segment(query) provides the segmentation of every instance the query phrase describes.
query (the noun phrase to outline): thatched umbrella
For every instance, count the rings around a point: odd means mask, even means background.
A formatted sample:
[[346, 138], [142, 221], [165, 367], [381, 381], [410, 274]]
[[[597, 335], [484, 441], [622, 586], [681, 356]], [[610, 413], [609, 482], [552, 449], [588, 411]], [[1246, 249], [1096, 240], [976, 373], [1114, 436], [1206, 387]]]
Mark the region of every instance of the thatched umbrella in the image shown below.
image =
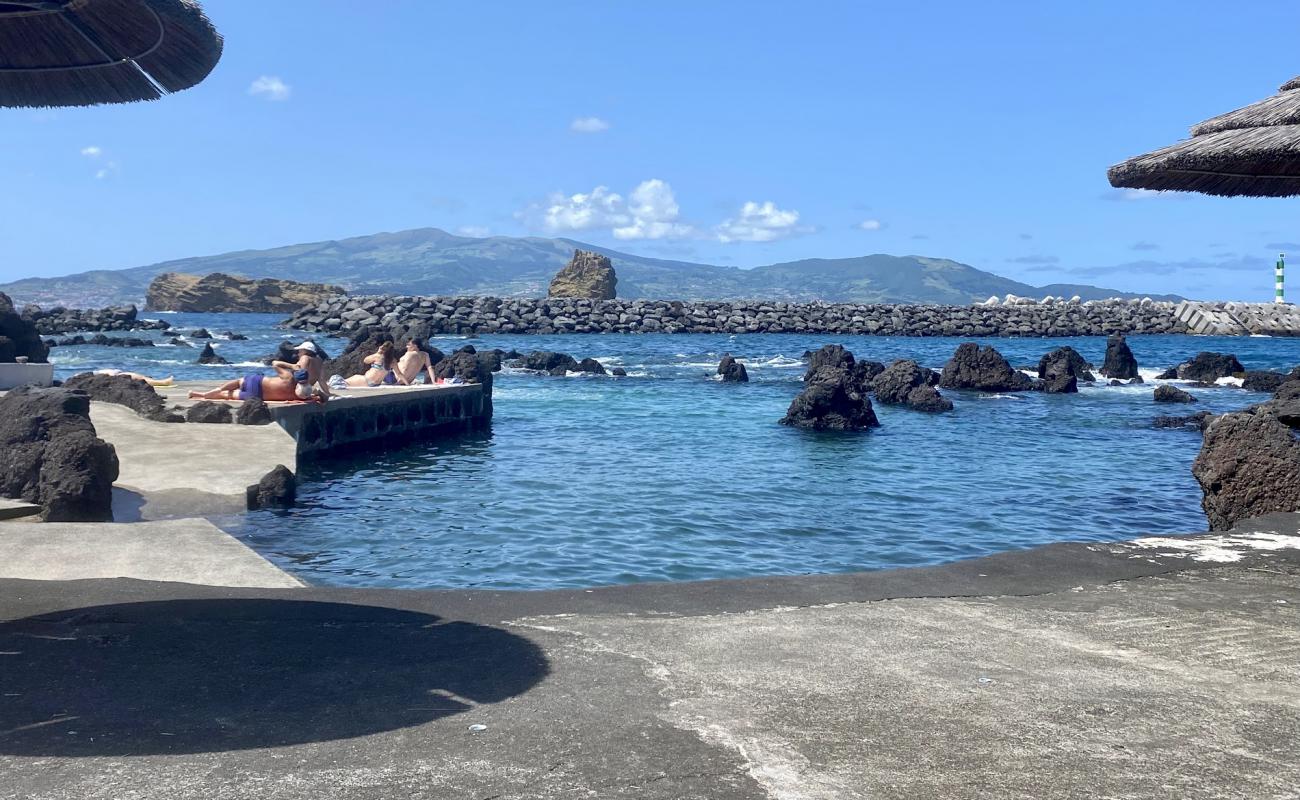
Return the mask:
[[149, 100], [196, 85], [210, 73], [221, 56], [222, 40], [195, 0], [0, 0], [0, 107], [81, 106]]
[[1281, 197], [1300, 195], [1300, 76], [1282, 85], [1279, 93], [1255, 104], [1207, 120], [1191, 128], [1192, 138], [1162, 149], [1127, 160], [1108, 169], [1109, 183], [1118, 188], [1189, 191], [1222, 196], [1258, 196]]

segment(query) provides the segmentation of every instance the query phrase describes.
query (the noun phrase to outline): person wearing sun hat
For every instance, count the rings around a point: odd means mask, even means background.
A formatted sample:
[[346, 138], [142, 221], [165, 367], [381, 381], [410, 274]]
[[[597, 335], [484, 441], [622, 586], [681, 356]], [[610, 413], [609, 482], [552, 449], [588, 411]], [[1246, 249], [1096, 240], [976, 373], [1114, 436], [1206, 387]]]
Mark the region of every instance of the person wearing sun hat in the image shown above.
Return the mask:
[[303, 400], [317, 398], [324, 401], [330, 397], [330, 391], [324, 377], [323, 352], [314, 342], [307, 340], [293, 347], [297, 362], [274, 360], [271, 365], [280, 377], [287, 378], [293, 382], [296, 397]]

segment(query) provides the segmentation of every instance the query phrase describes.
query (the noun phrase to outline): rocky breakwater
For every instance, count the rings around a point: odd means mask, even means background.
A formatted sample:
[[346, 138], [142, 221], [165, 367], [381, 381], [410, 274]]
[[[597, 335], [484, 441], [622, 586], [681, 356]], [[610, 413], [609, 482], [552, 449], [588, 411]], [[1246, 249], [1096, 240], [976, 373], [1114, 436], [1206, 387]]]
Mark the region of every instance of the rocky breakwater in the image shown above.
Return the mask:
[[219, 273], [200, 276], [181, 273], [163, 273], [152, 281], [146, 293], [146, 307], [154, 310], [167, 311], [217, 313], [290, 313], [305, 306], [319, 303], [329, 297], [346, 293], [342, 287], [324, 284], [307, 283], [271, 278], [251, 279]]
[[112, 521], [112, 485], [119, 475], [119, 465], [114, 447], [99, 438], [89, 416], [90, 396], [64, 388], [19, 387], [0, 398], [0, 496], [19, 499], [41, 506], [42, 520], [67, 522]]
[[34, 326], [41, 335], [54, 335], [77, 331], [97, 332], [143, 330], [167, 330], [171, 325], [165, 321], [140, 319], [136, 306], [132, 305], [94, 309], [72, 309], [56, 307], [47, 310], [35, 305], [26, 305], [21, 312], [22, 317]]
[[365, 327], [392, 329], [418, 326], [429, 334], [519, 333], [524, 334], [601, 333], [811, 333], [937, 336], [1000, 336], [1015, 337], [1179, 333], [1187, 330], [1172, 314], [1173, 304], [1141, 300], [1019, 302], [965, 306], [798, 303], [755, 301], [662, 301], [617, 299], [376, 296], [330, 298], [298, 310], [285, 324], [295, 329], [348, 336]]

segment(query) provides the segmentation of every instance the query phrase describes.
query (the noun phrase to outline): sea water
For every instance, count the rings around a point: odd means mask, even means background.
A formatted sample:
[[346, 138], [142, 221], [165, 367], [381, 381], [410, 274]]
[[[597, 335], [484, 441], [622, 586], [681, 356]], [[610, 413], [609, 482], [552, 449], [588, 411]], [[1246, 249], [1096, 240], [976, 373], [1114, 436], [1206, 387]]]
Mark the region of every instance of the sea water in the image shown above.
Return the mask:
[[[1202, 530], [1206, 526], [1190, 465], [1201, 445], [1198, 431], [1152, 428], [1155, 415], [1238, 409], [1267, 397], [1232, 387], [1190, 390], [1200, 402], [1188, 406], [1153, 404], [1154, 375], [1204, 350], [1234, 353], [1251, 369], [1289, 369], [1300, 362], [1300, 340], [1136, 335], [1128, 339], [1148, 382], [1142, 386], [1084, 386], [1073, 395], [946, 393], [956, 410], [934, 415], [876, 404], [881, 427], [864, 433], [810, 432], [776, 424], [801, 387], [802, 352], [839, 342], [861, 357], [885, 362], [904, 357], [940, 369], [962, 339], [775, 334], [729, 335], [585, 335], [438, 337], [432, 343], [447, 352], [468, 343], [479, 349], [557, 350], [626, 369], [629, 377], [536, 375], [508, 369], [495, 377], [493, 421], [490, 432], [300, 465], [299, 507], [223, 518], [218, 522], [271, 560], [311, 583], [352, 586], [546, 588], [761, 575], [840, 572], [938, 563], [1060, 541], [1101, 541]], [[252, 369], [287, 336], [272, 315], [161, 315], [183, 332], [197, 327], [248, 334], [250, 340], [213, 342], [234, 367], [197, 366], [198, 349], [72, 347], [51, 351], [59, 376], [105, 366], [219, 383]], [[1054, 347], [1070, 345], [1099, 367], [1105, 351], [1104, 337], [978, 340], [996, 347], [1015, 365], [1029, 368]], [[722, 384], [713, 373], [724, 351], [746, 363], [750, 384]], [[319, 339], [332, 353], [343, 349], [343, 340]]]

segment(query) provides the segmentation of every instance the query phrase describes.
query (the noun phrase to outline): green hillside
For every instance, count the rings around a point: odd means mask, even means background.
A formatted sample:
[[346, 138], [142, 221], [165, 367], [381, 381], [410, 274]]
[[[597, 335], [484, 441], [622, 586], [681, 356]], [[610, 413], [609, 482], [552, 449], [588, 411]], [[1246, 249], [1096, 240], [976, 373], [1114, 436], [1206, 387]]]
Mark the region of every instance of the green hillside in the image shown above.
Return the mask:
[[[344, 285], [352, 293], [542, 296], [552, 276], [578, 248], [602, 252], [611, 258], [619, 277], [618, 290], [620, 297], [668, 299], [728, 299], [751, 298], [845, 302], [966, 303], [1008, 293], [1040, 297], [1047, 291], [949, 260], [909, 256], [875, 255], [843, 259], [809, 259], [747, 269], [647, 258], [566, 239], [527, 237], [463, 238], [432, 227], [330, 241], [183, 259], [116, 271], [98, 270], [54, 278], [33, 278], [0, 285], [16, 302], [85, 307], [142, 301], [149, 282], [161, 272], [209, 273], [223, 272], [251, 277], [273, 277]], [[1080, 285], [1071, 289], [1085, 299], [1132, 295]]]

